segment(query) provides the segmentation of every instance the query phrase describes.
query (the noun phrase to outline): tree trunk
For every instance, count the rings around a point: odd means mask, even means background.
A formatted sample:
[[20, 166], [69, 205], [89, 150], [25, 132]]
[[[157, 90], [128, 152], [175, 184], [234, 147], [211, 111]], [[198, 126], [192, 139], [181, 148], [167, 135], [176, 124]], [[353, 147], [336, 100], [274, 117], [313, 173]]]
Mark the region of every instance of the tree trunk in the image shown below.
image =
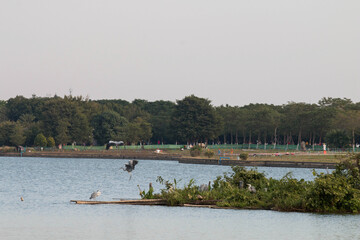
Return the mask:
[[315, 149], [315, 133], [313, 133], [313, 137], [312, 142], [313, 152]]
[[277, 126], [274, 131], [274, 149], [276, 149], [277, 139]]
[[286, 146], [286, 150], [288, 150], [288, 147], [291, 135], [291, 133], [290, 131], [290, 135], [287, 136]]
[[297, 150], [299, 150], [299, 146], [301, 142], [301, 128], [300, 128], [298, 137]]
[[264, 136], [264, 148], [266, 151], [267, 139], [267, 134], [265, 131]]
[[283, 145], [286, 145], [287, 143], [285, 134], [284, 133]]
[[352, 129], [352, 138], [353, 152], [355, 152], [355, 129]]
[[249, 136], [249, 142], [248, 149], [250, 149], [251, 139], [251, 131], [250, 129]]

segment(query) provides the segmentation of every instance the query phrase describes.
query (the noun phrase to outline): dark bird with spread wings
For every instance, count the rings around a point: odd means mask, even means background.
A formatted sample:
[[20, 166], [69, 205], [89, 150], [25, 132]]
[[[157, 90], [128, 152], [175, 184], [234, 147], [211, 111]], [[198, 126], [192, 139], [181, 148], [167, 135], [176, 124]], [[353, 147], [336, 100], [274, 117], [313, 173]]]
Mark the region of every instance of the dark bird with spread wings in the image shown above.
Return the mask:
[[136, 160], [129, 160], [129, 162], [124, 165], [125, 166], [119, 169], [121, 169], [128, 172], [130, 175], [129, 181], [130, 180], [131, 180], [132, 175], [132, 171], [135, 169], [135, 165], [139, 162]]

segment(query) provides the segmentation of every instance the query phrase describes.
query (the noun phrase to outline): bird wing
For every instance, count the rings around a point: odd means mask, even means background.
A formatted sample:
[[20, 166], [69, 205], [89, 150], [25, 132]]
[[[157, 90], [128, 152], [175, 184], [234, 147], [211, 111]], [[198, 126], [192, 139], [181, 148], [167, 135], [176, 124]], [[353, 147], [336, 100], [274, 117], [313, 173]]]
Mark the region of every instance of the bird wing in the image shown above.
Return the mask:
[[134, 169], [136, 164], [138, 164], [138, 161], [136, 160], [131, 160], [132, 162], [132, 168]]
[[128, 164], [125, 164], [125, 171], [131, 171], [132, 169], [130, 163], [126, 163]]

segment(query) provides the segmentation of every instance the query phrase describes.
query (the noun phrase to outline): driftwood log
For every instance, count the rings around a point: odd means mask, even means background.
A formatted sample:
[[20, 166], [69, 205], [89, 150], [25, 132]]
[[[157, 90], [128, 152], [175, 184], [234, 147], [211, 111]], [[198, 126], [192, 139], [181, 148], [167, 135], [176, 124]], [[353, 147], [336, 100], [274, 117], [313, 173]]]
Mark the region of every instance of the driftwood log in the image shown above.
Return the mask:
[[70, 200], [70, 202], [78, 204], [93, 204], [91, 205], [98, 204], [118, 204], [137, 205], [167, 205], [167, 204], [166, 200], [160, 199], [140, 199], [138, 200], [126, 200], [108, 201], [96, 201], [78, 200]]
[[[70, 200], [71, 203], [80, 204], [87, 204], [91, 205], [100, 204], [116, 204], [137, 205], [164, 205], [162, 206], [168, 205], [167, 201], [163, 199], [140, 199], [136, 200], [126, 200], [106, 201], [98, 201], [78, 200]], [[184, 204], [179, 206], [206, 206], [204, 207], [214, 206], [215, 208], [217, 200], [198, 200], [188, 204]]]

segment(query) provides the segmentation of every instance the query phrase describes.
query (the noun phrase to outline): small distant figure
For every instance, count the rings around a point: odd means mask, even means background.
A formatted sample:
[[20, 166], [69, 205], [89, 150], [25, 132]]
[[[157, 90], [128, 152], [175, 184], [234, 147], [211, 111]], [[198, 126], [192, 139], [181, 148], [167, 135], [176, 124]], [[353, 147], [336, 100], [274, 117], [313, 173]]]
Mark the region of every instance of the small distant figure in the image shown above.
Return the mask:
[[97, 191], [92, 193], [89, 199], [92, 200], [90, 199], [94, 199], [102, 194], [101, 193], [98, 189]]
[[255, 187], [250, 184], [247, 184], [248, 187], [248, 191], [250, 191], [250, 193], [256, 193], [256, 191]]
[[118, 147], [119, 146], [123, 146], [124, 144], [124, 142], [122, 141], [112, 141], [110, 140], [106, 145], [106, 150], [112, 149], [111, 148], [111, 146], [115, 145], [117, 149]]
[[198, 188], [199, 192], [203, 192], [208, 191], [210, 190], [211, 182], [210, 180], [209, 183], [210, 184], [201, 184]]
[[24, 201], [23, 197], [21, 195], [20, 200], [23, 201]]
[[171, 185], [168, 189], [168, 191], [169, 193], [173, 193], [175, 190], [173, 186]]
[[300, 146], [302, 151], [306, 151], [306, 143], [303, 141], [302, 140]]
[[208, 191], [209, 188], [207, 184], [202, 184], [200, 185], [198, 190], [200, 191], [198, 192], [203, 192]]
[[136, 160], [128, 160], [130, 161], [126, 164], [125, 165], [124, 167], [120, 168], [121, 169], [128, 172], [130, 176], [129, 180], [131, 180], [132, 176], [132, 172], [135, 168], [135, 165], [139, 162]]

